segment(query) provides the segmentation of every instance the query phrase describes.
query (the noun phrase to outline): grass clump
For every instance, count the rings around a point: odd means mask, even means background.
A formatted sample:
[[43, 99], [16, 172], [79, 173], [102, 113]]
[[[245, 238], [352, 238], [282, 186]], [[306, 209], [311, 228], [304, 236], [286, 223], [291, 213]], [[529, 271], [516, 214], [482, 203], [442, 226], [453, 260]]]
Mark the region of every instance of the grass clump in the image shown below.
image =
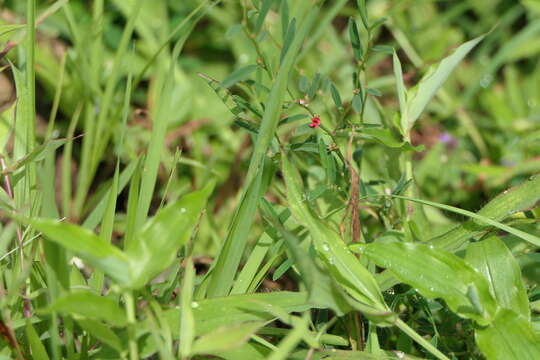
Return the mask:
[[417, 359], [540, 359], [540, 230], [538, 226], [540, 127], [540, 67], [539, 54], [540, 10], [531, 0], [516, 4], [498, 0], [489, 5], [474, 0], [451, 4], [429, 2], [277, 0], [103, 1], [5, 1], [0, 19], [2, 51], [0, 135], [2, 183], [0, 194], [0, 359]]

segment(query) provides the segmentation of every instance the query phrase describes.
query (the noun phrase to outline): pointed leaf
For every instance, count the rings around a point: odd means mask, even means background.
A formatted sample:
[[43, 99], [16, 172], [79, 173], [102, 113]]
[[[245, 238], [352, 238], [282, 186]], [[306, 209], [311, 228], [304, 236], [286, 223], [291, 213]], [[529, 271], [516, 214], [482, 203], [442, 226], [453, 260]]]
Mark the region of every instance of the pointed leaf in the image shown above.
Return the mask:
[[463, 59], [486, 35], [482, 35], [461, 45], [449, 56], [442, 60], [438, 66], [430, 71], [422, 78], [417, 86], [416, 92], [412, 98], [408, 99], [407, 110], [408, 129], [412, 128], [414, 124], [429, 102], [435, 95], [438, 90], [444, 83], [452, 72]]
[[470, 264], [487, 279], [492, 294], [501, 307], [511, 310], [527, 319], [530, 317], [529, 303], [526, 289], [521, 277], [520, 267], [510, 251], [500, 239], [496, 236], [492, 236], [479, 242], [470, 244], [467, 248], [466, 261]]
[[394, 74], [396, 82], [396, 92], [398, 96], [400, 109], [401, 123], [401, 129], [404, 134], [406, 134], [408, 130], [408, 125], [406, 103], [406, 89], [403, 78], [402, 67], [396, 52], [393, 52], [393, 62]]
[[192, 354], [206, 354], [229, 350], [237, 348], [246, 343], [255, 332], [265, 324], [262, 322], [251, 322], [234, 325], [229, 327], [223, 327], [203, 336], [194, 342], [192, 350]]
[[144, 286], [148, 282], [171, 265], [176, 258], [178, 250], [182, 247], [192, 234], [201, 212], [206, 207], [206, 201], [212, 192], [214, 185], [213, 181], [202, 189], [184, 196], [173, 204], [162, 209], [151, 219], [147, 223], [125, 253], [130, 257], [132, 265], [134, 282], [131, 286], [136, 287]]
[[102, 296], [90, 291], [75, 291], [61, 296], [57, 299], [48, 307], [39, 311], [46, 312], [56, 311], [65, 314], [82, 316], [94, 320], [102, 320], [116, 326], [124, 326], [127, 322], [125, 312], [117, 303], [114, 299], [106, 296]]
[[108, 345], [118, 352], [122, 352], [124, 348], [121, 340], [115, 332], [111, 330], [109, 326], [97, 321], [85, 318], [79, 318], [75, 320], [85, 331], [98, 340]]
[[249, 65], [241, 67], [237, 69], [230, 74], [223, 80], [221, 84], [224, 88], [228, 88], [232, 86], [238, 82], [243, 81], [249, 78], [249, 75], [257, 69], [258, 65], [251, 64], [253, 65]]
[[282, 154], [282, 170], [285, 181], [289, 206], [294, 217], [309, 230], [316, 249], [320, 257], [341, 286], [345, 288], [347, 292], [357, 300], [383, 311], [387, 309], [377, 284], [373, 276], [358, 260], [349, 250], [338, 234], [316, 218], [306, 202], [306, 198], [302, 196], [302, 184], [297, 171], [292, 166], [286, 154]]
[[353, 247], [378, 265], [390, 270], [402, 281], [414, 287], [424, 296], [428, 298], [443, 298], [452, 310], [461, 316], [473, 319], [484, 325], [488, 323], [490, 318], [496, 313], [497, 306], [490, 294], [487, 282], [484, 278], [462, 259], [448, 252], [418, 243], [374, 243], [367, 245], [357, 245]]
[[82, 259], [89, 264], [100, 270], [115, 280], [121, 285], [127, 285], [131, 280], [131, 273], [127, 256], [121, 250], [100, 238], [90, 231], [76, 225], [56, 220], [46, 219], [33, 219], [28, 222], [44, 235], [46, 239], [56, 242]]
[[511, 360], [540, 359], [540, 339], [533, 330], [531, 325], [526, 318], [522, 317], [510, 310], [502, 309], [488, 328], [476, 330], [476, 342], [488, 360]]

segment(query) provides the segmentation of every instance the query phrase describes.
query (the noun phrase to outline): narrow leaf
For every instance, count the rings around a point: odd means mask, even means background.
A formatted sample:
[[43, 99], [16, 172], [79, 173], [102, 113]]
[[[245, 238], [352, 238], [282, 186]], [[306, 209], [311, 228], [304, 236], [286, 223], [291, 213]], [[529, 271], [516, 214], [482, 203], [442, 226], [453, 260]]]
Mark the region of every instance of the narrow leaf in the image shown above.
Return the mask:
[[102, 296], [90, 291], [75, 291], [63, 295], [57, 299], [48, 307], [42, 310], [44, 312], [49, 312], [53, 311], [71, 315], [77, 315], [96, 320], [102, 320], [116, 326], [124, 326], [127, 322], [126, 316], [124, 311], [117, 303], [114, 299], [106, 296]]
[[249, 75], [256, 70], [258, 66], [254, 64], [250, 65], [249, 65], [241, 67], [237, 69], [227, 76], [222, 82], [222, 86], [226, 88], [229, 88], [238, 82], [243, 81], [249, 78]]
[[192, 234], [201, 212], [206, 205], [207, 199], [212, 192], [214, 184], [210, 183], [203, 189], [184, 196], [175, 203], [160, 210], [144, 227], [139, 234], [126, 250], [132, 264], [132, 275], [134, 279], [133, 287], [141, 287], [171, 265], [176, 258], [178, 250], [182, 247]]
[[461, 45], [455, 50], [453, 54], [447, 57], [440, 62], [436, 69], [432, 69], [422, 78], [417, 86], [416, 92], [412, 98], [408, 99], [407, 110], [408, 129], [412, 128], [414, 124], [429, 102], [435, 95], [438, 90], [444, 83], [452, 72], [463, 59], [486, 35], [482, 35]]

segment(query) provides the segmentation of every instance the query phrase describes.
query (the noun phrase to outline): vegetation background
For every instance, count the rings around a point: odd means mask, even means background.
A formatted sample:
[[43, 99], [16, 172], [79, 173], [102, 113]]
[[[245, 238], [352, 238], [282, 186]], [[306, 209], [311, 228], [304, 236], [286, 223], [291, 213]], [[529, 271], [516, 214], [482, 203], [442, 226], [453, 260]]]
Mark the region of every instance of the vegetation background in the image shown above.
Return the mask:
[[450, 1], [328, 0], [92, 0], [0, 0], [0, 168], [0, 359], [253, 359], [540, 359], [540, 177], [532, 177], [540, 168], [540, 3], [535, 0]]

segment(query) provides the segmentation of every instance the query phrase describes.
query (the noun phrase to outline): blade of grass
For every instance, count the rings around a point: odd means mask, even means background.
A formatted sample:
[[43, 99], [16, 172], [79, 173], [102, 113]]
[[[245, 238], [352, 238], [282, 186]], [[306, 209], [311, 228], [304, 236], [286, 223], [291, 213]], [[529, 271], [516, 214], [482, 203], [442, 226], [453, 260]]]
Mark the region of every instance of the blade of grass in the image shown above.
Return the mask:
[[497, 228], [504, 231], [514, 235], [540, 248], [540, 238], [538, 237], [515, 228], [511, 227], [500, 222], [476, 213], [465, 210], [451, 206], [429, 201], [401, 196], [397, 195], [390, 195], [393, 197], [405, 200], [411, 201], [445, 210], [466, 216]]

